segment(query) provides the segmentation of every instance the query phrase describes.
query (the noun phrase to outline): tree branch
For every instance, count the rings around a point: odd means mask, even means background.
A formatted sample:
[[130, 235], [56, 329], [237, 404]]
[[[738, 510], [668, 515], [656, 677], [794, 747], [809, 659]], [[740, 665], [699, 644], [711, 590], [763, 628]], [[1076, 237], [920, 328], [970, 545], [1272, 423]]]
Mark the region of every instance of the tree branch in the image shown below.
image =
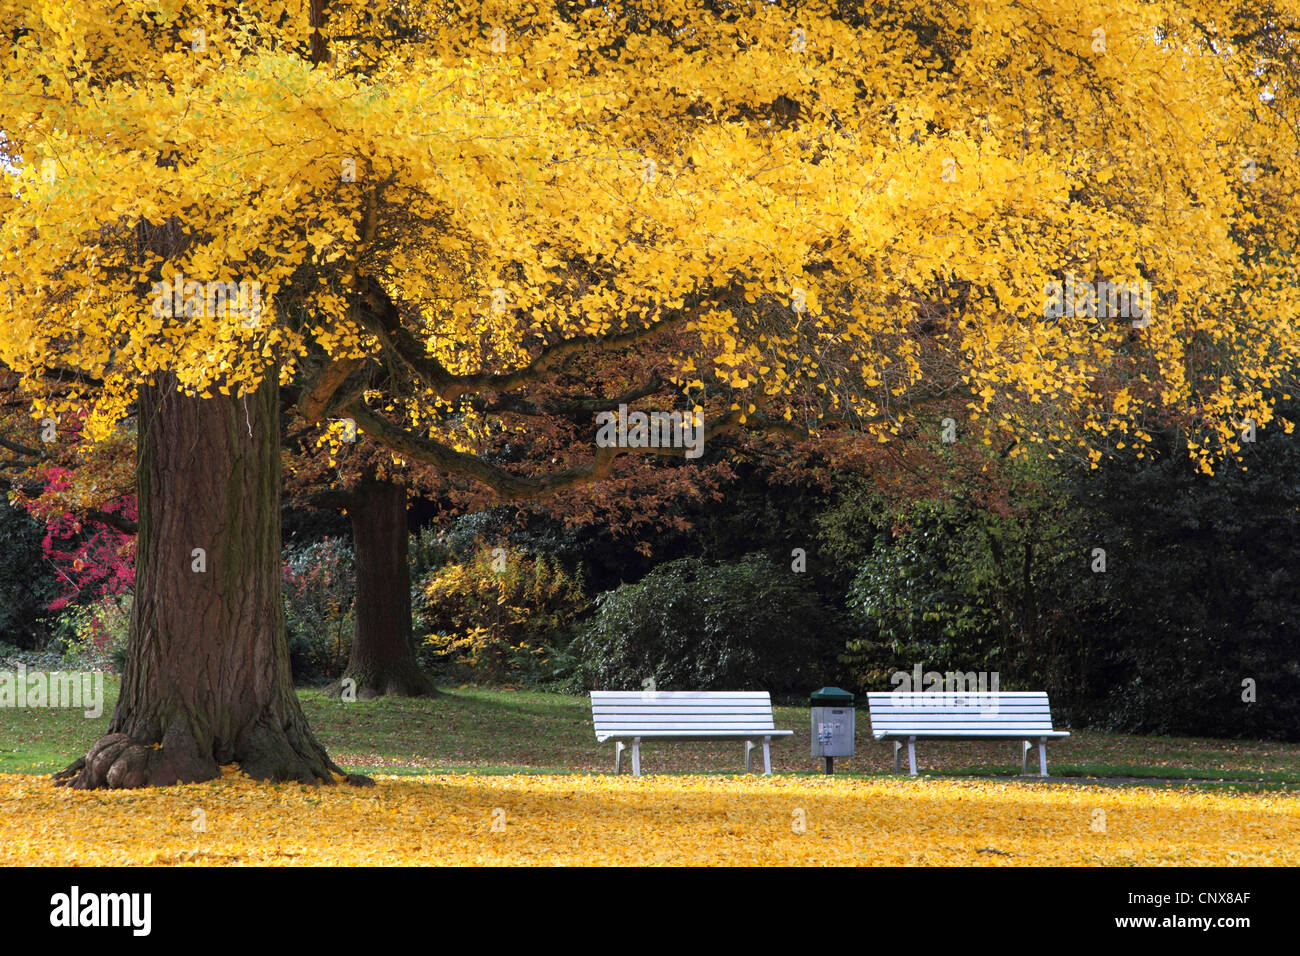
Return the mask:
[[[651, 454], [663, 457], [684, 458], [688, 449], [666, 447], [656, 448], [597, 447], [593, 462], [534, 478], [519, 476], [474, 455], [458, 451], [445, 444], [408, 431], [389, 422], [356, 401], [345, 409], [359, 427], [388, 448], [404, 456], [430, 464], [448, 473], [476, 480], [487, 486], [501, 498], [511, 500], [535, 500], [547, 497], [572, 486], [603, 480], [610, 476], [614, 462], [623, 454]], [[703, 441], [741, 426], [741, 412], [732, 411], [705, 424]]]
[[39, 459], [45, 457], [45, 452], [39, 449], [33, 448], [0, 436], [0, 446], [17, 454]]
[[547, 372], [566, 357], [587, 350], [614, 350], [640, 344], [668, 330], [681, 327], [698, 317], [705, 307], [705, 299], [699, 296], [692, 306], [674, 310], [668, 316], [648, 325], [612, 335], [582, 336], [561, 340], [546, 347], [524, 367], [507, 373], [479, 373], [454, 376], [438, 361], [427, 353], [422, 343], [402, 325], [398, 310], [391, 298], [374, 280], [369, 280], [363, 293], [363, 306], [357, 312], [358, 321], [400, 359], [406, 367], [441, 398], [450, 401], [469, 393], [489, 390], [501, 392], [541, 381]]
[[351, 508], [356, 506], [356, 495], [343, 489], [329, 489], [308, 495], [302, 502], [307, 507], [326, 510], [339, 510]]
[[352, 373], [361, 369], [366, 364], [364, 359], [345, 358], [328, 361], [309, 384], [304, 387], [301, 397], [297, 403], [300, 412], [305, 420], [312, 423], [319, 423], [325, 416], [331, 399]]
[[85, 518], [113, 528], [125, 534], [136, 534], [138, 530], [138, 523], [123, 516], [94, 509], [85, 512]]

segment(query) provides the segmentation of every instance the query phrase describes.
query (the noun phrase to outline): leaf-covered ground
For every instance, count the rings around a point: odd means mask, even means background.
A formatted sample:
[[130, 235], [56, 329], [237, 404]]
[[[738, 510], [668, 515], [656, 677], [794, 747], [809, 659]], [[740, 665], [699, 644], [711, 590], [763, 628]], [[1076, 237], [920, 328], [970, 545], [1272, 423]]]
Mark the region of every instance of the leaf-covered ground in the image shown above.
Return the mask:
[[[1144, 737], [1083, 731], [1049, 748], [1052, 783], [1011, 779], [1018, 770], [1012, 743], [923, 744], [922, 771], [969, 776], [911, 779], [889, 776], [890, 749], [871, 740], [865, 714], [858, 724], [858, 755], [838, 762], [835, 778], [819, 777], [809, 751], [807, 708], [778, 707], [776, 723], [797, 733], [773, 748], [774, 778], [737, 776], [743, 759], [739, 745], [661, 744], [644, 748], [645, 778], [610, 776], [612, 746], [595, 743], [586, 699], [534, 692], [460, 687], [431, 700], [382, 700], [344, 704], [305, 690], [299, 692], [313, 727], [339, 764], [381, 776], [375, 789], [256, 785], [229, 768], [222, 781], [150, 791], [74, 792], [54, 787], [46, 775], [70, 762], [106, 730], [117, 684], [109, 680], [104, 714], [92, 720], [70, 711], [0, 709], [0, 864], [255, 864], [596, 863], [1021, 864], [1300, 864], [1300, 747], [1295, 744]], [[1137, 776], [1238, 781], [1215, 787], [1100, 786], [1085, 779]]]
[[776, 777], [549, 775], [448, 775], [381, 779], [374, 789], [257, 785], [232, 772], [221, 781], [147, 791], [72, 792], [33, 775], [0, 776], [0, 864], [229, 865], [588, 864], [1207, 865], [1300, 865], [1300, 798], [1286, 793], [1231, 793], [1149, 788], [1117, 788], [967, 780]]

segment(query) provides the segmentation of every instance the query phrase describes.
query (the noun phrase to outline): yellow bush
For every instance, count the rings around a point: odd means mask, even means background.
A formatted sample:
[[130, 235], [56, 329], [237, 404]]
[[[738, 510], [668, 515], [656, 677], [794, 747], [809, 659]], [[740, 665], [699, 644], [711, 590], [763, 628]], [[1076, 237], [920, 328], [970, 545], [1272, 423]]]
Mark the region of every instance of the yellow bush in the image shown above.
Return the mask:
[[469, 560], [434, 570], [421, 584], [424, 643], [462, 678], [485, 682], [532, 681], [541, 675], [549, 660], [549, 647], [567, 635], [567, 630], [586, 603], [581, 577], [568, 574], [557, 561], [482, 544]]

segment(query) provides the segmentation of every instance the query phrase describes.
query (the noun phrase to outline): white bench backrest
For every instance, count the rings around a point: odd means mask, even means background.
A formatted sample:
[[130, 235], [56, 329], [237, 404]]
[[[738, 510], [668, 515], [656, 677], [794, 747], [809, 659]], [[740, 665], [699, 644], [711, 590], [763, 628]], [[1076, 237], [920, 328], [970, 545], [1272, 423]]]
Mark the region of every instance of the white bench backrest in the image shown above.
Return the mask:
[[1053, 731], [1047, 692], [973, 692], [868, 692], [868, 701], [873, 734], [922, 734], [928, 731], [1021, 732], [1031, 736], [1037, 732]]
[[770, 694], [764, 691], [744, 692], [591, 691], [593, 721], [598, 741], [614, 736], [634, 735], [639, 731], [679, 731], [683, 733], [717, 731], [758, 732], [775, 730]]

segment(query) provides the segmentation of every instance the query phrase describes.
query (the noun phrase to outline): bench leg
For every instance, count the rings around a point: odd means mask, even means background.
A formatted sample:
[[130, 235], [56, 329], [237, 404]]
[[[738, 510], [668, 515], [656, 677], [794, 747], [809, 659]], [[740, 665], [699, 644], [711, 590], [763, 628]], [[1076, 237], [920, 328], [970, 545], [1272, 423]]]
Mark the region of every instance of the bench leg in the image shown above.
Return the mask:
[[764, 767], [764, 775], [771, 775], [770, 744], [771, 737], [764, 737], [763, 745]]
[[1047, 778], [1047, 770], [1045, 746], [1046, 738], [1040, 738], [1038, 746], [1040, 771], [1040, 777]]
[[625, 745], [622, 741], [617, 741], [615, 745], [616, 749], [615, 754], [615, 773], [616, 775], [621, 773], [622, 756]]
[[909, 771], [911, 776], [917, 776], [915, 749], [915, 737], [909, 737], [908, 742]]
[[893, 742], [893, 760], [894, 772], [897, 773], [901, 772], [901, 754], [902, 742], [897, 740]]
[[752, 741], [746, 739], [745, 744], [744, 763], [745, 761], [745, 773], [747, 774], [751, 772], [752, 760], [751, 753], [755, 745]]
[[641, 774], [639, 746], [640, 748], [640, 737], [634, 737], [632, 747], [632, 758], [633, 776], [638, 778]]
[[1021, 741], [1021, 775], [1028, 775], [1028, 766], [1029, 754], [1032, 748], [1032, 744], [1029, 740]]

